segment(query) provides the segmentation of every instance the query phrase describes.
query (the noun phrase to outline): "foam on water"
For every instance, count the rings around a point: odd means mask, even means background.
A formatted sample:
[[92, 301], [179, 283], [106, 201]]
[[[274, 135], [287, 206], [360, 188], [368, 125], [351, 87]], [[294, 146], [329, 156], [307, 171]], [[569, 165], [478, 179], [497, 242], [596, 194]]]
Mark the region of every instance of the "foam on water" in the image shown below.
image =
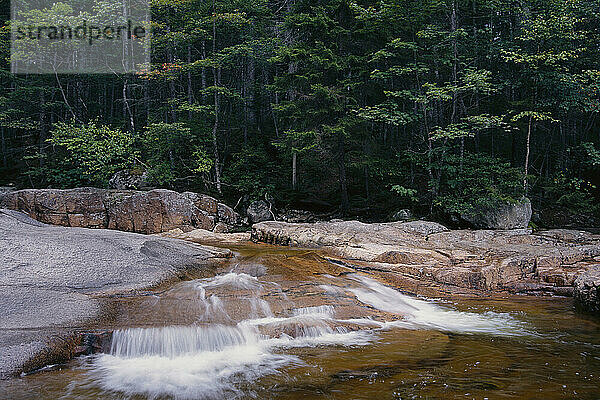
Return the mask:
[[230, 272], [226, 274], [217, 276], [213, 278], [202, 279], [194, 281], [193, 282], [196, 287], [205, 289], [208, 288], [229, 287], [233, 288], [251, 290], [260, 290], [262, 286], [256, 277], [243, 273]]
[[244, 274], [230, 273], [216, 277], [188, 282], [185, 286], [193, 288], [204, 312], [199, 321], [226, 316], [224, 302], [212, 291], [229, 290], [223, 294], [234, 297], [235, 302], [248, 302], [249, 312], [248, 318], [232, 326], [215, 324], [198, 326], [124, 329], [114, 332], [110, 354], [95, 356], [91, 364], [89, 374], [90, 382], [108, 392], [114, 392], [129, 396], [140, 395], [152, 398], [172, 397], [178, 399], [197, 399], [230, 398], [238, 396], [242, 387], [266, 375], [278, 374], [282, 367], [302, 363], [296, 356], [282, 354], [282, 350], [290, 348], [339, 345], [344, 346], [363, 346], [371, 343], [376, 336], [370, 332], [350, 332], [346, 328], [334, 326], [335, 308], [330, 305], [293, 309], [288, 317], [275, 317], [268, 303], [260, 297], [263, 287], [257, 278]]
[[429, 329], [464, 334], [489, 334], [501, 336], [519, 336], [529, 334], [524, 323], [515, 319], [508, 314], [491, 312], [481, 314], [449, 310], [431, 302], [405, 295], [372, 279], [359, 275], [353, 275], [351, 278], [360, 283], [360, 287], [348, 289], [355, 295], [359, 301], [386, 312], [398, 314], [403, 316], [402, 320], [382, 324], [382, 327], [396, 327], [410, 329]]
[[283, 366], [303, 364], [297, 357], [279, 353], [278, 349], [327, 345], [359, 346], [371, 343], [373, 335], [366, 332], [353, 332], [322, 326], [307, 327], [306, 331], [295, 337], [284, 334], [271, 338], [260, 334], [255, 323], [241, 323], [237, 326], [177, 327], [120, 330], [114, 333], [111, 353], [95, 357], [90, 368], [90, 379], [106, 392], [117, 392], [127, 395], [144, 395], [150, 398], [169, 396], [178, 399], [232, 398], [240, 391], [239, 386], [253, 381], [263, 376], [278, 373]]
[[237, 384], [244, 382], [250, 382], [265, 375], [277, 373], [278, 369], [286, 365], [301, 363], [295, 356], [274, 353], [257, 332], [249, 327], [209, 326], [211, 327], [173, 327], [142, 329], [131, 329], [114, 332], [111, 354], [97, 356], [93, 361], [90, 373], [90, 379], [107, 392], [118, 392], [127, 396], [142, 395], [152, 398], [168, 396], [178, 399], [202, 399], [234, 397], [239, 390]]
[[329, 284], [326, 288], [330, 291], [351, 293], [361, 302], [383, 311], [401, 316], [399, 321], [383, 322], [365, 318], [337, 320], [334, 305], [323, 305], [292, 309], [275, 316], [268, 302], [261, 298], [264, 283], [247, 274], [230, 273], [220, 276], [188, 282], [186, 287], [191, 289], [204, 311], [198, 322], [226, 316], [224, 301], [215, 294], [224, 294], [228, 302], [248, 302], [248, 312], [239, 323], [223, 317], [228, 325], [216, 324], [180, 327], [136, 328], [114, 331], [110, 354], [95, 356], [89, 366], [89, 384], [126, 397], [145, 396], [149, 398], [201, 399], [232, 398], [252, 394], [242, 390], [264, 376], [279, 373], [286, 366], [303, 364], [299, 358], [284, 353], [286, 349], [302, 347], [329, 346], [366, 346], [377, 340], [377, 330], [391, 328], [428, 329], [471, 334], [517, 335], [524, 334], [523, 325], [508, 315], [493, 313], [479, 314], [454, 311], [420, 299], [404, 295], [371, 279], [358, 275], [350, 275], [350, 281], [344, 278], [345, 291]]

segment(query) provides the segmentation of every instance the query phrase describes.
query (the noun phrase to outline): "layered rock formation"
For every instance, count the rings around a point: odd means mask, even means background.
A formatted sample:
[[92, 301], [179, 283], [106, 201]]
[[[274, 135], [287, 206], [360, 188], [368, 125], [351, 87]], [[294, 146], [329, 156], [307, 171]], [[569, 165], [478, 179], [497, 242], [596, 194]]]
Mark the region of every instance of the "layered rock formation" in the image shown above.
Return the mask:
[[77, 343], [73, 336], [75, 331], [87, 325], [90, 321], [110, 317], [104, 309], [102, 297], [128, 293], [201, 272], [214, 273], [214, 269], [233, 254], [229, 251], [168, 239], [114, 231], [57, 227], [43, 224], [17, 212], [0, 209], [0, 309], [2, 313], [0, 320], [0, 379], [22, 372], [65, 361], [75, 354]]
[[585, 232], [556, 230], [533, 234], [526, 230], [496, 231], [451, 231], [437, 223], [418, 221], [404, 223], [366, 224], [354, 221], [308, 224], [291, 224], [276, 222], [264, 222], [253, 226], [252, 237], [254, 241], [299, 247], [321, 248], [358, 269], [369, 269], [393, 274], [417, 285], [428, 282], [433, 282], [455, 287], [483, 290], [507, 290], [520, 293], [551, 293], [572, 296], [575, 279], [581, 274], [594, 266], [600, 265], [600, 237]]
[[582, 308], [592, 312], [600, 313], [600, 265], [589, 269], [578, 277], [575, 282], [575, 293], [574, 291], [575, 299]]
[[232, 230], [241, 223], [240, 216], [232, 209], [209, 196], [190, 192], [180, 193], [167, 190], [137, 191], [120, 191], [89, 188], [62, 190], [47, 189], [43, 190], [30, 189], [0, 193], [0, 207], [23, 212], [41, 222], [59, 226], [108, 229], [147, 234], [154, 234], [179, 228], [186, 230], [198, 228], [211, 231], [224, 232]]

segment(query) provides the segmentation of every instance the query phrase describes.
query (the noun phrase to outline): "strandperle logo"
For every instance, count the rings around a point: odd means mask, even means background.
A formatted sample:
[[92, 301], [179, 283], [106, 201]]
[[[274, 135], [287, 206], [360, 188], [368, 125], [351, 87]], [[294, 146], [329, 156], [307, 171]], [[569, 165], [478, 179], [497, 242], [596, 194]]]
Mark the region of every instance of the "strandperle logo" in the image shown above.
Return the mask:
[[115, 26], [98, 26], [91, 24], [89, 26], [85, 20], [82, 25], [73, 28], [68, 26], [33, 26], [31, 25], [27, 27], [17, 26], [15, 40], [22, 40], [33, 39], [42, 40], [60, 40], [71, 39], [86, 40], [90, 45], [100, 40], [120, 40], [125, 37], [130, 40], [135, 38], [140, 39], [144, 38], [147, 34], [144, 26], [133, 26], [132, 20], [128, 20], [127, 25]]
[[148, 0], [68, 0], [58, 3], [51, 0], [17, 1], [11, 2], [11, 72], [19, 74], [49, 74], [132, 73], [147, 70], [150, 56], [150, 13]]

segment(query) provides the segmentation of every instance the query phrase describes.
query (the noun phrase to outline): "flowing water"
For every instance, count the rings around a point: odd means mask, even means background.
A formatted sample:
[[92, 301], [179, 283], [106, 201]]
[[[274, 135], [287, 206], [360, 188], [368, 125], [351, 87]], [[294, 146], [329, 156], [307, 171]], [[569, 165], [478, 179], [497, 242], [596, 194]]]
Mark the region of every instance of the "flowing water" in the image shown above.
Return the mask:
[[97, 327], [114, 330], [110, 352], [77, 359], [71, 364], [6, 382], [0, 393], [0, 399], [228, 399], [232, 398], [317, 399], [466, 399], [500, 398], [529, 399], [600, 399], [600, 321], [575, 313], [570, 299], [519, 297], [470, 297], [447, 295], [440, 299], [419, 298], [382, 283], [381, 276], [351, 273], [321, 259], [317, 252], [285, 250], [264, 246], [237, 247], [238, 257], [215, 276], [207, 276], [155, 290], [145, 296], [112, 300], [106, 306], [115, 316]]

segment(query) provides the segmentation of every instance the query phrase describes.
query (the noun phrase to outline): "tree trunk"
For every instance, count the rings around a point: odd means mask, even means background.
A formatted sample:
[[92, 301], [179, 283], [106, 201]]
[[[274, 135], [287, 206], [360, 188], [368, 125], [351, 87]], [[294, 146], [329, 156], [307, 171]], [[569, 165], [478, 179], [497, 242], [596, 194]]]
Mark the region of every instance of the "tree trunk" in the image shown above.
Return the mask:
[[129, 93], [128, 86], [129, 88], [128, 82], [128, 78], [125, 78], [123, 82], [123, 91], [122, 89], [123, 97], [123, 115], [124, 119], [128, 122], [127, 126], [129, 131], [135, 131], [134, 116], [129, 103], [128, 96], [128, 91]]
[[349, 204], [348, 192], [347, 187], [347, 178], [345, 164], [345, 145], [343, 135], [340, 133], [338, 133], [338, 159], [339, 179], [341, 195], [341, 212], [344, 216], [348, 214]]
[[[202, 96], [202, 101], [204, 105], [206, 98], [206, 96], [205, 92], [207, 85], [206, 72], [206, 68], [202, 66], [201, 73], [201, 77], [202, 91], [203, 89]], [[203, 39], [202, 44], [202, 59], [206, 59], [206, 49], [205, 42]]]
[[[214, 157], [215, 177], [216, 188], [219, 194], [222, 194], [221, 179], [220, 180], [221, 173], [219, 157], [218, 141], [219, 117], [219, 95], [217, 90], [216, 90], [219, 83], [217, 72], [217, 68], [213, 66], [213, 81], [215, 89], [214, 94], [214, 123], [212, 131], [213, 153]], [[213, 49], [212, 47], [213, 58], [216, 54], [216, 13], [215, 0], [212, 1], [213, 19]]]
[[0, 126], [1, 141], [1, 145], [3, 157], [3, 167], [6, 168], [8, 167], [7, 158], [6, 140], [5, 137], [5, 130], [4, 126]]
[[38, 145], [39, 157], [39, 167], [42, 167], [44, 164], [44, 160], [43, 156], [44, 152], [44, 145], [47, 138], [47, 129], [46, 116], [44, 110], [45, 100], [45, 96], [44, 91], [45, 90], [41, 89], [40, 94], [40, 112], [39, 116], [40, 128], [40, 133]]
[[[188, 104], [191, 105], [194, 103], [193, 89], [192, 82], [191, 72], [192, 71], [188, 70], [187, 75], [187, 90]], [[191, 52], [191, 45], [187, 45], [187, 61], [188, 65], [191, 64], [192, 55]], [[188, 118], [191, 122], [192, 118], [192, 113], [191, 109], [188, 113]]]
[[528, 126], [527, 138], [526, 143], [526, 153], [524, 169], [524, 177], [523, 186], [525, 195], [527, 195], [528, 191], [528, 179], [527, 179], [529, 167], [530, 152], [530, 148], [531, 134], [532, 128], [533, 116], [530, 116]]
[[294, 191], [297, 190], [297, 152], [293, 150], [292, 159], [292, 187]]

